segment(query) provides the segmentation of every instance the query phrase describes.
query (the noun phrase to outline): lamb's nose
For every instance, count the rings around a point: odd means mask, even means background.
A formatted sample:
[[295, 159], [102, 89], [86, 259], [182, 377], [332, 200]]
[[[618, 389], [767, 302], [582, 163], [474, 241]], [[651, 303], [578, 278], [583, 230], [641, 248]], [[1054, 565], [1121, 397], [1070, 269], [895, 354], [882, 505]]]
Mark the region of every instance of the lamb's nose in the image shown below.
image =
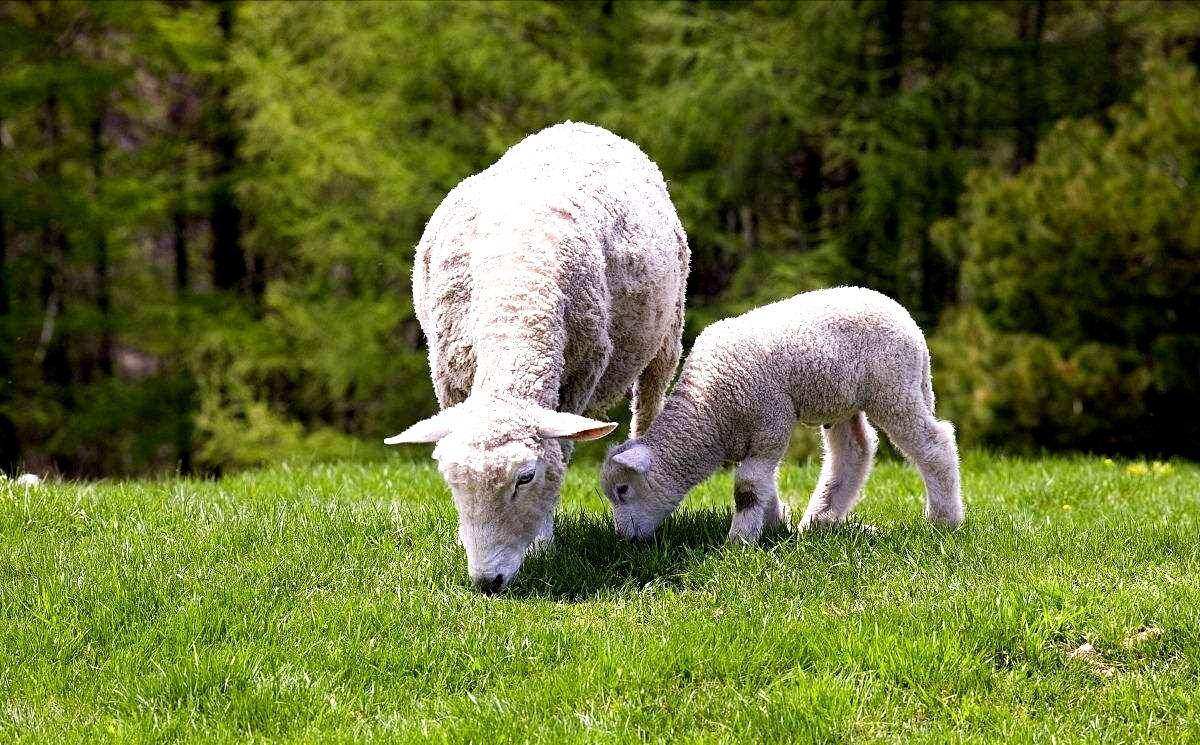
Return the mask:
[[499, 573], [491, 576], [484, 575], [474, 579], [474, 584], [479, 591], [486, 595], [493, 595], [498, 594], [504, 585], [504, 575]]

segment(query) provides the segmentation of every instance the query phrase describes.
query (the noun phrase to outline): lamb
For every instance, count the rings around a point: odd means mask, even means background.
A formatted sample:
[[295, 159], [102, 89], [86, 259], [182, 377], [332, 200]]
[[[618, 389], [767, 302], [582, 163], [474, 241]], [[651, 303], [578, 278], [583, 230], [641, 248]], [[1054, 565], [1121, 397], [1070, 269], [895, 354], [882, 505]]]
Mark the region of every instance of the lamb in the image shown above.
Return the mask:
[[643, 538], [651, 534], [693, 488], [727, 462], [737, 462], [734, 494], [735, 512], [729, 534], [731, 540], [756, 543], [763, 529], [788, 522], [788, 509], [777, 493], [777, 471], [796, 422], [822, 426], [824, 457], [820, 476], [799, 528], [843, 522], [859, 497], [879, 442], [869, 419], [880, 427], [922, 475], [926, 488], [926, 516], [931, 521], [955, 527], [964, 519], [956, 445], [952, 424], [935, 418], [929, 351], [920, 329], [902, 306], [880, 293], [863, 288], [843, 287], [805, 293], [711, 325], [700, 335], [662, 412], [642, 435], [610, 449], [602, 469], [602, 487], [613, 505], [615, 529], [626, 538]]
[[415, 254], [412, 293], [418, 319], [429, 342], [429, 363], [441, 412], [390, 438], [385, 443], [438, 443], [433, 453], [459, 514], [459, 538], [467, 554], [468, 573], [478, 589], [491, 595], [510, 583], [528, 551], [551, 541], [564, 469], [575, 441], [600, 438], [617, 426], [581, 414], [607, 409], [631, 392], [632, 432], [643, 432], [659, 411], [680, 359], [685, 287], [690, 258], [687, 242], [659, 169], [634, 144], [592, 125], [565, 123], [544, 130], [515, 145], [494, 165], [457, 185], [432, 215]]

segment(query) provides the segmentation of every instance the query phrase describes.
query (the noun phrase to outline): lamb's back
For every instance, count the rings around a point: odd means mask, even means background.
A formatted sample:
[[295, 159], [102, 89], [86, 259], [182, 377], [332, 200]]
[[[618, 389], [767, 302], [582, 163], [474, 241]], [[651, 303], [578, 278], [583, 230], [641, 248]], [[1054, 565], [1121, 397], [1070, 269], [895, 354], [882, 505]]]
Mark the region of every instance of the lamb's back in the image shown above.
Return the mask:
[[817, 417], [859, 405], [869, 389], [898, 367], [926, 360], [928, 353], [921, 331], [904, 308], [886, 296], [865, 288], [843, 287], [804, 293], [713, 324], [700, 335], [686, 363], [684, 377], [692, 387], [713, 398], [729, 398], [729, 406], [744, 406], [785, 396], [793, 401], [802, 420], [808, 411]]

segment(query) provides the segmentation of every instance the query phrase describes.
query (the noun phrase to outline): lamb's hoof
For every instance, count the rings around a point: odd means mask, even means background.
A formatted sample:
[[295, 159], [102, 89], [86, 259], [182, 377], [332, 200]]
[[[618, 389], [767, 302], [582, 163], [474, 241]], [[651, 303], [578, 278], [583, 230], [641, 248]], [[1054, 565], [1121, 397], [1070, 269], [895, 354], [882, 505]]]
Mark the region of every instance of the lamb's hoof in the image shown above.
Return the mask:
[[818, 531], [829, 530], [840, 523], [837, 521], [825, 520], [806, 515], [797, 526], [797, 532], [801, 533]]
[[798, 525], [798, 532], [830, 532], [834, 531], [857, 532], [869, 536], [877, 536], [882, 534], [882, 530], [873, 525], [856, 520], [824, 520], [807, 517]]
[[759, 541], [759, 534], [752, 535], [731, 531], [727, 537], [727, 544], [737, 546], [756, 546]]
[[940, 527], [952, 530], [959, 528], [965, 520], [965, 516], [962, 510], [940, 511], [934, 511], [926, 509], [926, 517], [929, 522]]
[[773, 515], [769, 515], [765, 521], [764, 529], [769, 530], [786, 529], [790, 529], [791, 523], [791, 512], [789, 506], [785, 503], [779, 502]]

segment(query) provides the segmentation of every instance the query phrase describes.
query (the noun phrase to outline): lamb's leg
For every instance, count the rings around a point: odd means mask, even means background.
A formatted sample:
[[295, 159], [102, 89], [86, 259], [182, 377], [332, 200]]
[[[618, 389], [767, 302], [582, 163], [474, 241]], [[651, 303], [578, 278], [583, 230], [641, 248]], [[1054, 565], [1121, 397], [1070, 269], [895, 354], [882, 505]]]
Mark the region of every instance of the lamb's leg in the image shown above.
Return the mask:
[[953, 427], [949, 422], [937, 420], [933, 413], [923, 407], [916, 407], [910, 414], [887, 417], [878, 421], [891, 440], [912, 464], [920, 471], [926, 487], [926, 516], [930, 521], [954, 527], [964, 520], [964, 510], [961, 493], [958, 456]]
[[739, 541], [749, 544], [756, 543], [764, 529], [787, 523], [788, 517], [787, 506], [778, 497], [777, 478], [780, 457], [761, 457], [744, 460], [737, 467], [734, 492], [735, 510], [728, 537], [729, 541]]
[[822, 428], [824, 451], [820, 476], [800, 525], [801, 530], [820, 525], [827, 525], [844, 521], [850, 511], [861, 495], [862, 487], [871, 468], [878, 441], [877, 435], [861, 411], [847, 419]]
[[631, 439], [643, 434], [660, 411], [667, 391], [674, 376], [682, 351], [679, 339], [673, 333], [665, 340], [655, 356], [639, 376], [633, 387], [631, 395]]

